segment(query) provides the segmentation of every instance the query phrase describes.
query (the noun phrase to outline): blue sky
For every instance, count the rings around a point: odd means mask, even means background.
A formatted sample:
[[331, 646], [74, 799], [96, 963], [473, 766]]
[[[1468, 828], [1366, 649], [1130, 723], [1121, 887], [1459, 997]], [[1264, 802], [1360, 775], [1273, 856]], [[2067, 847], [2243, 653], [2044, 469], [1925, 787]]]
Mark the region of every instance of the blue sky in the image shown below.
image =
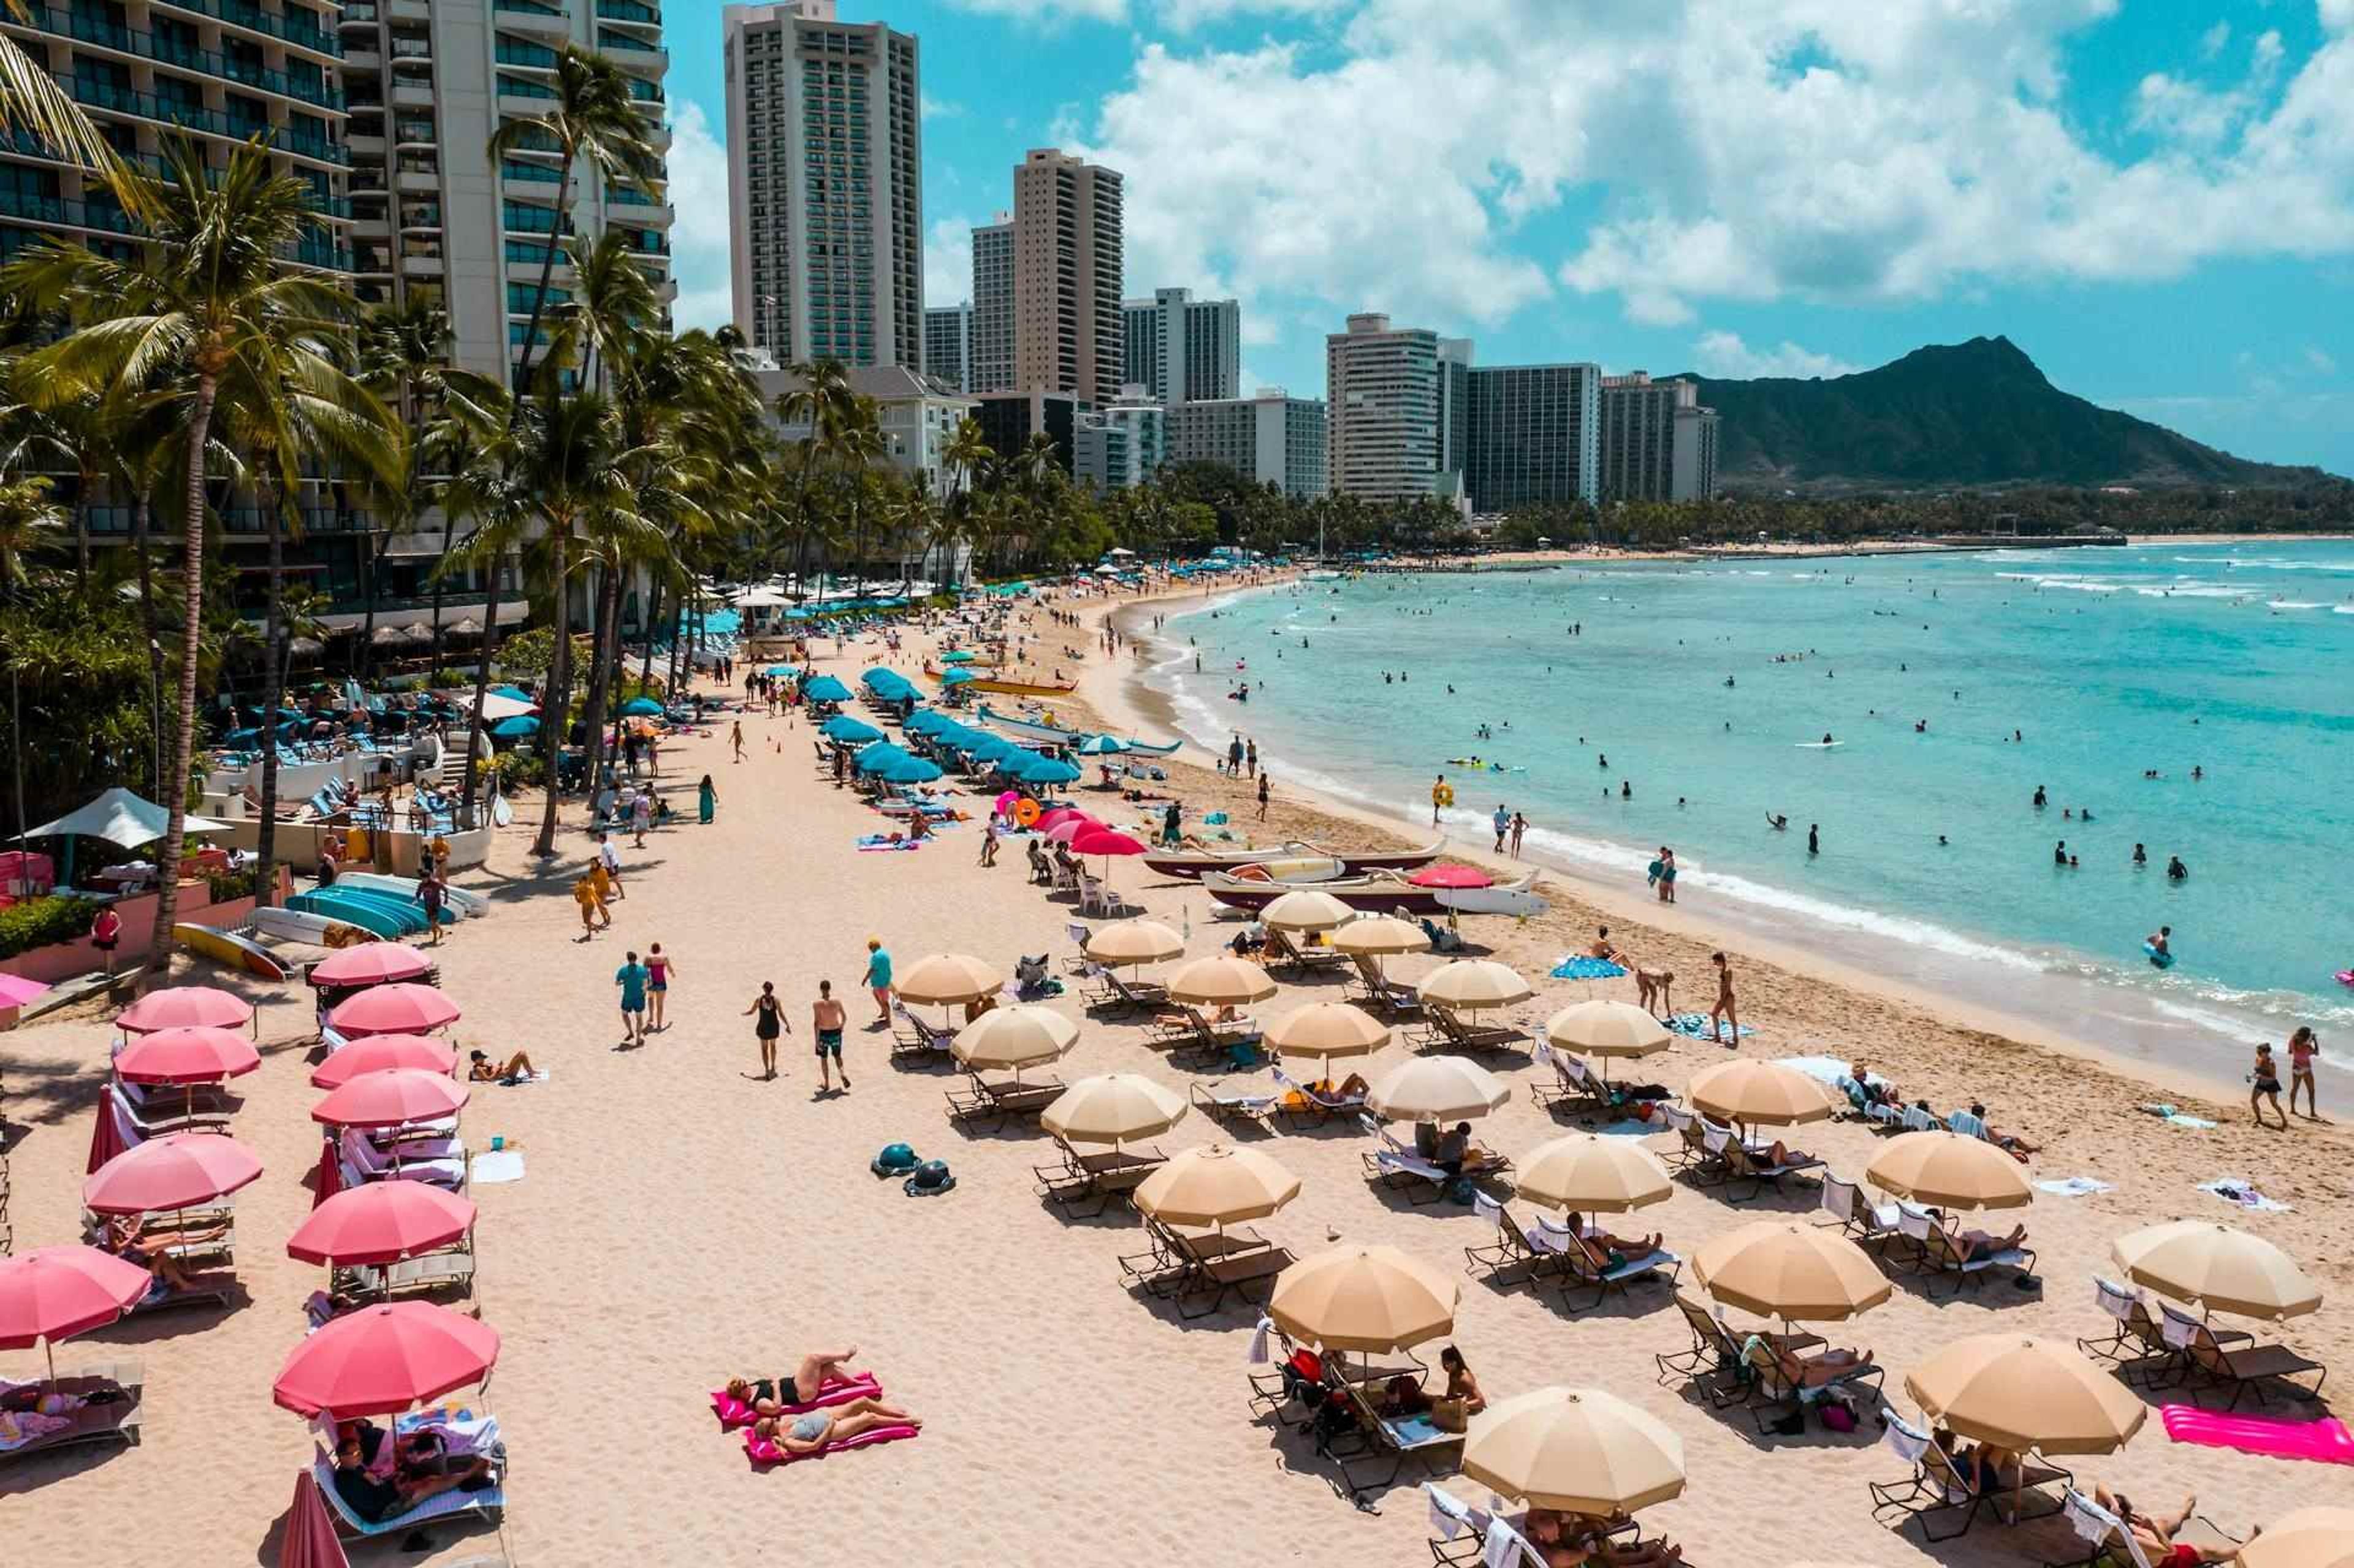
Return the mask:
[[[2354, 0], [843, 0], [842, 15], [917, 33], [923, 48], [928, 303], [956, 302], [969, 292], [969, 228], [1011, 203], [1011, 167], [1030, 146], [1083, 150], [1128, 175], [1128, 292], [1176, 284], [1243, 299], [1246, 379], [1320, 396], [1323, 334], [1363, 308], [1476, 340], [1482, 364], [1572, 359], [1724, 376], [1837, 374], [1882, 363], [1922, 344], [2006, 334], [2062, 387], [2252, 457], [2354, 472]], [[728, 315], [718, 5], [670, 5], [683, 323], [715, 325]]]

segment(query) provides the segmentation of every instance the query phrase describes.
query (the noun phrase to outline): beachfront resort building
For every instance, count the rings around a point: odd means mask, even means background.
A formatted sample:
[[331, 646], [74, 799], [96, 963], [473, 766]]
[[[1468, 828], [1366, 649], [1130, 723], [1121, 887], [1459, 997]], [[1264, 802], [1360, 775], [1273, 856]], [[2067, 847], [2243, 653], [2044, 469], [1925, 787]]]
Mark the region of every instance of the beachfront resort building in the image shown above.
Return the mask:
[[1597, 503], [1601, 498], [1601, 371], [1594, 363], [1536, 366], [1471, 367], [1467, 378], [1464, 459], [1465, 486], [1471, 507], [1479, 514], [1499, 514], [1522, 506], [1555, 503]]
[[[946, 453], [960, 421], [976, 411], [978, 401], [941, 379], [902, 366], [852, 366], [845, 372], [851, 393], [875, 401], [888, 466], [911, 478], [920, 475], [936, 498], [963, 485], [966, 479], [947, 461]], [[762, 403], [777, 433], [789, 444], [811, 435], [809, 424], [779, 422], [774, 412], [779, 397], [800, 387], [801, 379], [789, 368], [779, 366], [762, 351], [756, 351], [752, 362]]]
[[1443, 340], [1426, 328], [1394, 328], [1385, 313], [1367, 313], [1349, 315], [1345, 331], [1327, 337], [1328, 463], [1330, 491], [1370, 501], [1395, 501], [1427, 495], [1453, 498], [1460, 493], [1460, 459], [1468, 398], [1462, 387], [1469, 376], [1469, 340]]
[[1166, 411], [1142, 387], [1123, 386], [1119, 396], [1101, 409], [1079, 416], [1074, 433], [1073, 477], [1098, 492], [1139, 486], [1160, 467], [1166, 454]]
[[1607, 501], [1687, 501], [1707, 499], [1716, 491], [1717, 413], [1699, 404], [1699, 384], [1683, 377], [1657, 382], [1642, 370], [1600, 378], [1601, 498]]
[[1211, 461], [1229, 468], [1252, 483], [1275, 485], [1288, 495], [1303, 499], [1323, 496], [1328, 489], [1326, 404], [1320, 400], [1288, 397], [1281, 387], [1261, 388], [1253, 397], [1187, 402], [1168, 408], [1168, 461]]
[[1015, 336], [1013, 228], [1011, 215], [1001, 211], [991, 224], [972, 228], [972, 310], [966, 390], [977, 395], [1013, 388]]
[[1034, 387], [1025, 391], [1005, 390], [975, 394], [973, 415], [991, 450], [1002, 460], [1018, 457], [1033, 436], [1044, 435], [1052, 444], [1054, 461], [1066, 473], [1073, 472], [1076, 435], [1081, 418], [1090, 410], [1087, 404], [1071, 394]]
[[1121, 305], [1124, 233], [1122, 175], [1053, 149], [1033, 149], [1014, 170], [1015, 201], [1013, 222], [1013, 374], [1008, 387], [1067, 393], [1092, 406], [1110, 401], [1122, 384], [1125, 341]]
[[1123, 306], [1126, 383], [1140, 385], [1160, 406], [1172, 408], [1191, 401], [1234, 398], [1240, 394], [1239, 305], [1236, 300], [1194, 301], [1184, 288], [1163, 288], [1150, 300], [1127, 302]]
[[[791, 0], [786, 4], [727, 5], [724, 16], [732, 299], [735, 323], [750, 343], [789, 364], [834, 359], [847, 366], [925, 367], [918, 39], [883, 24], [842, 22], [834, 0]], [[599, 16], [635, 0], [593, 0]], [[502, 12], [524, 0], [495, 0]]]
[[925, 373], [961, 392], [971, 392], [971, 334], [974, 307], [966, 303], [953, 306], [926, 308], [925, 316]]

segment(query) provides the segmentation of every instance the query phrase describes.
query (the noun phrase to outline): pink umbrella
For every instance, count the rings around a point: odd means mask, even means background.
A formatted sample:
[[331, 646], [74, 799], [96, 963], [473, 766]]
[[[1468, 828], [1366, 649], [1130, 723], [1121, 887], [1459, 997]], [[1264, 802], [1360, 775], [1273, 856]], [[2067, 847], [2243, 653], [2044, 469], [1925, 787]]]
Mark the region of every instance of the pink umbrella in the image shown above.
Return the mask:
[[187, 1208], [208, 1202], [250, 1183], [263, 1172], [260, 1160], [235, 1139], [219, 1134], [181, 1132], [153, 1139], [116, 1157], [85, 1181], [82, 1191], [84, 1207], [100, 1213], [143, 1213]]
[[370, 1307], [334, 1319], [301, 1341], [289, 1355], [273, 1386], [273, 1399], [282, 1407], [308, 1418], [331, 1410], [338, 1419], [398, 1413], [445, 1393], [482, 1382], [496, 1361], [501, 1338], [493, 1329], [461, 1313], [429, 1303], [410, 1301]]
[[243, 1027], [255, 1018], [253, 1006], [232, 993], [212, 987], [177, 987], [155, 991], [136, 1002], [116, 1018], [117, 1026], [126, 1033], [142, 1033], [174, 1027]]
[[1414, 885], [1429, 888], [1464, 889], [1486, 887], [1493, 885], [1493, 877], [1470, 866], [1456, 863], [1436, 863], [1416, 872], [1407, 879]]
[[1091, 825], [1072, 841], [1070, 846], [1074, 853], [1085, 856], [1131, 856], [1146, 853], [1146, 846], [1134, 837], [1105, 827]]
[[421, 1033], [456, 1021], [461, 1015], [458, 1007], [434, 987], [413, 983], [392, 983], [374, 987], [342, 1002], [329, 1015], [329, 1025], [348, 1037], [379, 1033]]
[[464, 1236], [473, 1224], [477, 1207], [470, 1201], [420, 1181], [397, 1181], [373, 1183], [339, 1192], [317, 1205], [287, 1243], [290, 1255], [302, 1261], [338, 1266], [384, 1265], [444, 1247]]
[[358, 1075], [323, 1097], [313, 1109], [312, 1119], [331, 1125], [366, 1128], [429, 1121], [453, 1115], [469, 1099], [469, 1090], [446, 1075], [408, 1068], [385, 1068]]
[[294, 1497], [287, 1517], [278, 1559], [278, 1568], [349, 1568], [349, 1563], [312, 1472], [306, 1469], [297, 1472]]
[[1051, 828], [1044, 830], [1043, 835], [1047, 841], [1067, 845], [1081, 833], [1093, 830], [1097, 825], [1084, 819], [1074, 817], [1067, 817]]
[[327, 1200], [344, 1190], [342, 1182], [340, 1152], [337, 1139], [331, 1135], [323, 1139], [322, 1153], [314, 1173], [313, 1189], [314, 1210]]
[[136, 1038], [114, 1057], [116, 1075], [128, 1082], [154, 1085], [186, 1085], [215, 1082], [258, 1069], [260, 1061], [255, 1045], [242, 1034], [221, 1026], [167, 1026]]
[[116, 1110], [113, 1086], [102, 1084], [85, 1173], [93, 1173], [131, 1145], [124, 1140]]
[[433, 966], [429, 958], [413, 948], [398, 943], [381, 942], [359, 945], [335, 953], [313, 967], [309, 977], [313, 986], [352, 987], [367, 986], [413, 980], [428, 972]]
[[25, 1349], [40, 1340], [48, 1348], [50, 1381], [55, 1381], [53, 1342], [113, 1321], [147, 1293], [154, 1280], [148, 1270], [93, 1247], [73, 1245], [41, 1248], [11, 1257], [0, 1257], [0, 1350]]
[[404, 1067], [451, 1076], [455, 1067], [456, 1046], [447, 1039], [414, 1034], [398, 1033], [366, 1036], [334, 1053], [310, 1076], [313, 1086], [335, 1089], [363, 1073]]
[[1048, 832], [1064, 822], [1075, 821], [1086, 824], [1094, 825], [1097, 820], [1076, 807], [1059, 806], [1042, 812], [1033, 827], [1043, 832]]
[[20, 1006], [45, 994], [51, 989], [48, 985], [11, 974], [0, 974], [0, 1007]]

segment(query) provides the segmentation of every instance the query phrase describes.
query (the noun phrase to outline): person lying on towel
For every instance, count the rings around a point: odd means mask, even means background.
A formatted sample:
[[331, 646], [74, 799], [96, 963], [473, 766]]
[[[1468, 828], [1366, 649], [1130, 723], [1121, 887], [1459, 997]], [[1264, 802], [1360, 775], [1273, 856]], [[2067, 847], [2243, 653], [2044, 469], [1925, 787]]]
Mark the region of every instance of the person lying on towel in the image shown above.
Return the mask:
[[839, 1407], [815, 1409], [795, 1417], [766, 1416], [756, 1422], [753, 1430], [757, 1438], [771, 1442], [787, 1454], [811, 1455], [879, 1427], [893, 1426], [921, 1427], [921, 1420], [876, 1398], [861, 1396]]

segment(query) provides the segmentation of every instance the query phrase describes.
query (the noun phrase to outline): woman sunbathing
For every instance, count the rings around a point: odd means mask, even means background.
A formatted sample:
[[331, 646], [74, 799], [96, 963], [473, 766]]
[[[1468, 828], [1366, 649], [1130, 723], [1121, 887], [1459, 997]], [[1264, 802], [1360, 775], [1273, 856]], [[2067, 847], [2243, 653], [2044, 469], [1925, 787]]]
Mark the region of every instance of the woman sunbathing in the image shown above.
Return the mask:
[[2105, 1487], [2094, 1485], [2094, 1500], [2126, 1524], [2141, 1553], [2153, 1568], [2199, 1568], [2202, 1565], [2232, 1562], [2239, 1552], [2235, 1546], [2202, 1547], [2172, 1540], [2195, 1510], [2195, 1497], [2187, 1496], [2177, 1512], [2164, 1517], [2139, 1512], [2125, 1495], [2112, 1494]]
[[206, 1245], [222, 1239], [228, 1233], [227, 1224], [207, 1227], [142, 1234], [142, 1215], [120, 1214], [109, 1217], [101, 1244], [102, 1249], [133, 1265], [147, 1268], [154, 1279], [147, 1299], [157, 1299], [164, 1294], [185, 1292], [199, 1287], [171, 1254], [172, 1248]]
[[812, 1410], [794, 1418], [765, 1417], [754, 1423], [754, 1436], [772, 1443], [788, 1454], [810, 1455], [877, 1428], [900, 1425], [920, 1428], [922, 1422], [907, 1412], [864, 1395], [838, 1407]]
[[726, 1392], [739, 1403], [750, 1405], [758, 1416], [776, 1416], [790, 1406], [807, 1405], [820, 1397], [826, 1383], [841, 1376], [843, 1366], [857, 1353], [854, 1346], [843, 1351], [813, 1353], [803, 1357], [790, 1379], [761, 1379], [730, 1378]]
[[1981, 1230], [1958, 1231], [1947, 1223], [1947, 1216], [1942, 1209], [1930, 1208], [1927, 1212], [1948, 1234], [1961, 1260], [1966, 1263], [1982, 1255], [2015, 1249], [2024, 1240], [2027, 1233], [2023, 1224], [2016, 1226], [2008, 1235], [1999, 1237]]
[[1523, 1520], [1523, 1531], [1548, 1568], [1659, 1568], [1681, 1562], [1681, 1548], [1657, 1540], [1637, 1543], [1617, 1543], [1609, 1539], [1609, 1531], [1624, 1523], [1623, 1518], [1607, 1520], [1543, 1508], [1532, 1508]]
[[474, 1082], [494, 1082], [511, 1086], [525, 1082], [534, 1075], [535, 1070], [526, 1052], [518, 1051], [504, 1065], [493, 1064], [482, 1050], [474, 1050], [470, 1053], [469, 1079]]
[[1767, 1345], [1785, 1381], [1798, 1388], [1819, 1388], [1831, 1384], [1873, 1364], [1873, 1352], [1828, 1349], [1809, 1357], [1802, 1357], [1787, 1346]]

